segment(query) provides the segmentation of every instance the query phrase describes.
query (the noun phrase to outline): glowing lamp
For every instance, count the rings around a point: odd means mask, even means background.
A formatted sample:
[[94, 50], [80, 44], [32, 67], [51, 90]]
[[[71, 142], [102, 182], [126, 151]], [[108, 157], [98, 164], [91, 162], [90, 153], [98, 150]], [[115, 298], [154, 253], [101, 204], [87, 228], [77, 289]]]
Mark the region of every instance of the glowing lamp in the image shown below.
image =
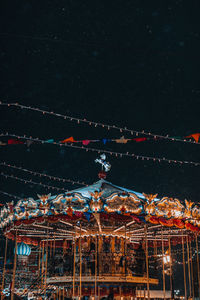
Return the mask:
[[165, 264], [166, 264], [170, 263], [170, 256], [169, 255], [165, 255], [163, 258], [164, 265]]

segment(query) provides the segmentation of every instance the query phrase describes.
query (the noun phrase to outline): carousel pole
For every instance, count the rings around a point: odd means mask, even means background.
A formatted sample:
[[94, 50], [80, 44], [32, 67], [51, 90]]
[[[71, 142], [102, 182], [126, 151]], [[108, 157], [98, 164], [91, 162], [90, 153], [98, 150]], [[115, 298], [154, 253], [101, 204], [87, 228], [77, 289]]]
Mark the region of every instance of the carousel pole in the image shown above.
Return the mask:
[[195, 237], [196, 242], [196, 246], [197, 258], [197, 265], [198, 279], [198, 286], [199, 288], [198, 287], [199, 295], [199, 299], [200, 297], [200, 277], [199, 262], [199, 257], [198, 246], [197, 233]]
[[63, 287], [63, 300], [64, 300], [65, 296], [64, 289], [64, 285]]
[[79, 294], [80, 300], [81, 300], [82, 294], [82, 256], [81, 241], [81, 223], [80, 226], [80, 237], [79, 246], [79, 250], [80, 256], [79, 254], [80, 258], [80, 286], [79, 284], [80, 288]]
[[187, 299], [187, 290], [186, 281], [186, 277], [185, 262], [185, 250], [184, 243], [183, 234], [183, 230], [182, 232], [182, 250], [183, 262], [183, 266], [184, 280], [185, 297], [185, 300]]
[[52, 244], [53, 244], [51, 240], [50, 243], [50, 252], [49, 250], [50, 254], [50, 259], [52, 256]]
[[55, 256], [55, 231], [54, 233], [54, 238], [53, 251], [53, 256]]
[[113, 274], [115, 274], [115, 266], [114, 259], [115, 245], [115, 238], [113, 237], [111, 237], [111, 256], [112, 254], [111, 259], [111, 267], [112, 265], [111, 272]]
[[41, 278], [41, 289], [43, 289], [43, 277], [44, 273], [43, 275], [44, 271], [44, 242], [43, 240], [42, 249], [42, 263]]
[[173, 275], [172, 264], [171, 249], [171, 239], [169, 234], [168, 241], [169, 246], [169, 250], [170, 262], [169, 260], [170, 268], [170, 285], [171, 295], [171, 299], [174, 299], [174, 295], [173, 284]]
[[44, 293], [46, 297], [46, 289], [47, 275], [48, 260], [48, 245], [49, 231], [47, 231], [47, 235], [46, 248], [46, 254], [45, 269], [45, 283], [44, 281], [45, 285], [45, 289]]
[[188, 239], [188, 235], [186, 239], [187, 252], [187, 256], [188, 268], [188, 272], [189, 286], [189, 297], [191, 297], [191, 278], [190, 267], [190, 263], [189, 250]]
[[98, 253], [99, 267], [99, 273], [98, 273], [100, 277], [101, 273], [101, 263], [102, 261], [101, 260], [102, 256], [101, 258], [102, 251], [101, 253], [102, 249], [102, 237], [103, 236], [99, 235], [98, 242]]
[[[122, 236], [122, 241], [123, 247], [122, 252], [123, 250], [123, 256], [125, 259], [125, 240]], [[125, 263], [122, 263], [122, 267], [123, 265], [122, 270], [124, 277], [125, 275]]]
[[[101, 238], [100, 233], [97, 240], [98, 252], [97, 251], [98, 262], [98, 275], [100, 278], [101, 272], [101, 259], [100, 261], [101, 253]], [[100, 299], [101, 289], [99, 285], [98, 288], [98, 299]]]
[[75, 296], [75, 274], [76, 260], [76, 226], [75, 228], [74, 243], [74, 254], [73, 269], [73, 297], [72, 297], [74, 300]]
[[156, 240], [154, 240], [153, 243], [153, 248], [154, 252], [152, 253], [154, 253], [154, 257], [156, 257]]
[[95, 300], [97, 296], [97, 236], [96, 234], [95, 241]]
[[38, 264], [38, 277], [40, 277], [40, 267], [41, 253], [41, 243], [40, 241], [39, 247], [39, 251]]
[[163, 271], [162, 269], [163, 277], [163, 285], [164, 299], [166, 299], [165, 290], [165, 276], [164, 261], [164, 248], [163, 233], [163, 226], [161, 232], [162, 247], [162, 265], [163, 269], [162, 267]]
[[126, 222], [125, 225], [125, 244], [124, 248], [125, 258], [125, 278], [127, 275], [127, 244], [126, 237], [127, 233], [126, 226]]
[[191, 241], [189, 241], [190, 256], [191, 270], [191, 277], [192, 291], [192, 298], [194, 298], [194, 282], [193, 269], [193, 265], [192, 252]]
[[61, 300], [61, 289], [59, 285], [59, 300]]
[[11, 300], [15, 299], [14, 298], [14, 294], [15, 282], [16, 269], [17, 261], [17, 232], [16, 230], [15, 241], [15, 253], [14, 258], [13, 273], [12, 283], [11, 290]]
[[145, 235], [145, 246], [146, 262], [146, 267], [147, 283], [147, 296], [148, 300], [150, 300], [150, 296], [149, 285], [149, 272], [148, 257], [148, 247], [147, 232], [147, 226], [145, 223], [144, 227]]
[[100, 299], [100, 286], [98, 286], [98, 299]]
[[[7, 253], [7, 248], [8, 240], [6, 236], [5, 252], [4, 257], [3, 275], [2, 276], [2, 284], [1, 289], [3, 293], [4, 286], [4, 282], [5, 276], [6, 267]], [[4, 299], [4, 296], [5, 295], [1, 294], [1, 300]]]

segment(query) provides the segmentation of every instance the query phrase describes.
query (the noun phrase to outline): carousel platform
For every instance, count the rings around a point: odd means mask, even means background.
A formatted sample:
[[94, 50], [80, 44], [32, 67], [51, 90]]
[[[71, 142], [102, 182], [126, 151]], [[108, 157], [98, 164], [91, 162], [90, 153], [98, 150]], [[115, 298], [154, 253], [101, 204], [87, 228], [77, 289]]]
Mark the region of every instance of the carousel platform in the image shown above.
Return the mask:
[[[148, 280], [150, 285], [151, 284], [157, 285], [158, 283], [158, 279], [152, 278], [143, 277], [129, 276], [115, 276], [111, 275], [113, 276], [97, 276], [95, 280], [95, 276], [82, 276], [81, 278], [81, 282], [84, 283], [94, 283], [96, 279], [97, 284], [98, 283], [129, 283], [146, 284]], [[73, 281], [73, 277], [71, 276], [55, 276], [57, 277], [53, 277], [47, 278], [47, 284], [57, 284], [72, 283]], [[80, 282], [80, 277], [78, 276], [75, 277], [75, 282]]]

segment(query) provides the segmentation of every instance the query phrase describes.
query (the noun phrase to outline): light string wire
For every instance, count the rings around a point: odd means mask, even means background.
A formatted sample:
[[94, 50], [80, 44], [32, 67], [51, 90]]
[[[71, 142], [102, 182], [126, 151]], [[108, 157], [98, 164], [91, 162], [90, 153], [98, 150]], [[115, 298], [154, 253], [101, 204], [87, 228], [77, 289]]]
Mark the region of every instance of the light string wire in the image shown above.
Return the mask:
[[58, 191], [59, 190], [66, 191], [64, 192], [70, 191], [64, 188], [60, 188], [53, 186], [37, 182], [31, 180], [23, 179], [23, 178], [12, 175], [10, 175], [6, 174], [2, 172], [1, 171], [0, 176], [2, 176], [6, 178], [11, 178], [25, 183], [26, 184], [30, 184], [39, 185], [49, 189], [53, 189]]
[[151, 133], [152, 132], [140, 131], [132, 130], [125, 127], [121, 127], [113, 125], [103, 124], [105, 123], [91, 121], [84, 118], [84, 119], [74, 117], [53, 112], [54, 111], [49, 111], [43, 110], [39, 108], [28, 106], [23, 105], [18, 103], [7, 103], [0, 101], [0, 105], [2, 106], [13, 107], [17, 107], [21, 109], [25, 109], [38, 112], [44, 114], [52, 115], [56, 117], [59, 117], [65, 120], [75, 121], [79, 124], [82, 123], [86, 123], [91, 126], [91, 125], [95, 127], [99, 126], [100, 127], [105, 128], [108, 130], [113, 129], [117, 130], [121, 132], [127, 132], [131, 134], [131, 135], [136, 134], [136, 135], [140, 134], [154, 137], [155, 138], [159, 138], [164, 139], [169, 141], [173, 141], [180, 142], [196, 144], [200, 144], [200, 142], [197, 142], [190, 139], [189, 140], [185, 139], [181, 139], [176, 137], [171, 137], [168, 135], [165, 136]]
[[0, 189], [0, 193], [13, 198], [21, 200], [19, 199], [21, 199], [23, 198], [6, 192], [1, 190]]
[[48, 179], [60, 181], [64, 183], [64, 182], [71, 183], [74, 185], [75, 184], [86, 186], [88, 186], [89, 185], [83, 182], [77, 181], [76, 181], [69, 179], [62, 178], [49, 175], [37, 172], [20, 167], [14, 165], [8, 164], [6, 162], [0, 163], [1, 166], [5, 166], [6, 167], [15, 169], [32, 174], [32, 175], [36, 176], [50, 178]]
[[[100, 154], [100, 153], [104, 153], [121, 157], [125, 156], [126, 157], [131, 157], [137, 159], [145, 160], [150, 161], [148, 160], [154, 161], [172, 163], [183, 165], [184, 164], [196, 166], [200, 166], [200, 164], [199, 162], [187, 161], [176, 160], [156, 157], [148, 156], [137, 155], [137, 154], [127, 152], [125, 153], [118, 152], [114, 151], [110, 151], [106, 150], [93, 148], [74, 145], [66, 143], [64, 144], [56, 142], [50, 143], [52, 145], [64, 146], [65, 147], [80, 149], [82, 150], [96, 152]], [[49, 145], [48, 141], [43, 140], [38, 138], [29, 137], [25, 136], [27, 135], [21, 136], [15, 134], [5, 133], [1, 133], [0, 136], [11, 136], [16, 138], [19, 139], [29, 140], [35, 142]]]

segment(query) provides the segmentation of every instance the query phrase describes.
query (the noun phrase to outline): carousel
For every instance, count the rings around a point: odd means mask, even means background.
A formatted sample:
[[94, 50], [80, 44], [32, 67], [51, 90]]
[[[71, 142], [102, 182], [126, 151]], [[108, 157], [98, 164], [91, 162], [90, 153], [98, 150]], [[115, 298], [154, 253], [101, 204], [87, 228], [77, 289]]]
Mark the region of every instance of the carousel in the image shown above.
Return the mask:
[[[102, 165], [102, 170], [99, 174], [99, 180], [94, 184], [68, 192], [57, 195], [38, 195], [38, 199], [29, 198], [18, 201], [16, 204], [8, 203], [0, 211], [0, 225], [6, 240], [4, 267], [3, 269], [1, 291], [7, 288], [6, 252], [9, 238], [15, 242], [15, 250], [11, 281], [11, 299], [14, 299], [14, 293], [20, 289], [20, 296], [27, 296], [30, 292], [41, 299], [57, 299], [91, 297], [100, 299], [105, 296], [112, 298], [150, 298], [151, 290], [161, 285], [163, 292], [163, 298], [167, 300], [167, 289], [170, 290], [170, 299], [175, 298], [176, 283], [174, 279], [177, 263], [183, 275], [184, 298], [191, 297], [200, 297], [200, 288], [198, 238], [200, 230], [200, 208], [189, 201], [182, 202], [177, 199], [165, 197], [159, 198], [155, 195], [136, 192], [113, 184], [105, 180], [110, 164], [105, 161], [105, 154], [95, 161]], [[21, 270], [29, 267], [29, 278], [25, 281], [17, 279]]]

